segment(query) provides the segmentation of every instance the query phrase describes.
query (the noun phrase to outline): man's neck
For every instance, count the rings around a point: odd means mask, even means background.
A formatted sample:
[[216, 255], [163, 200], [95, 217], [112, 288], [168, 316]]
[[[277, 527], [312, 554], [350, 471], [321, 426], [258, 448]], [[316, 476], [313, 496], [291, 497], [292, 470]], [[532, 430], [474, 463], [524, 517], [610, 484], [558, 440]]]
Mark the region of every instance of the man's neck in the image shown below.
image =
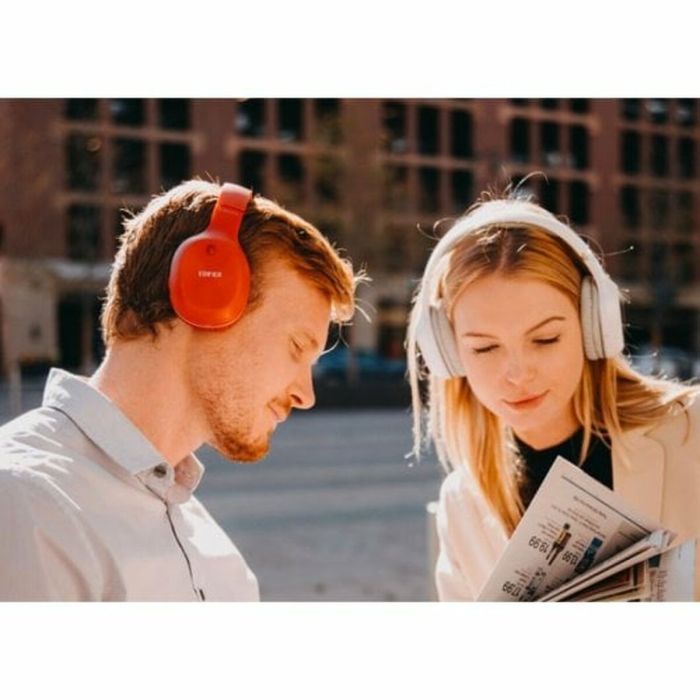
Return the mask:
[[92, 386], [105, 395], [127, 416], [173, 467], [203, 443], [206, 437], [199, 408], [194, 406], [186, 381], [184, 347], [176, 342], [159, 343], [147, 338], [132, 341], [115, 343], [108, 351], [104, 360], [89, 381]]

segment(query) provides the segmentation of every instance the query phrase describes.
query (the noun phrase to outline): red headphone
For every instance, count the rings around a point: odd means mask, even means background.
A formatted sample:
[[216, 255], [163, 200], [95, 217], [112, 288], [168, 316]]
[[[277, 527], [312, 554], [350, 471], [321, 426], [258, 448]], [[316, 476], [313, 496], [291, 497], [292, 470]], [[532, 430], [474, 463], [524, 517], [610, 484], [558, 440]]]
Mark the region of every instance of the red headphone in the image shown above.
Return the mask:
[[231, 325], [239, 319], [245, 309], [250, 289], [250, 268], [246, 257], [240, 245], [238, 236], [241, 223], [247, 207], [252, 198], [252, 191], [237, 185], [224, 183], [207, 227], [204, 231], [183, 241], [177, 249], [172, 259], [169, 277], [170, 301], [177, 315], [188, 324], [201, 329], [220, 329]]

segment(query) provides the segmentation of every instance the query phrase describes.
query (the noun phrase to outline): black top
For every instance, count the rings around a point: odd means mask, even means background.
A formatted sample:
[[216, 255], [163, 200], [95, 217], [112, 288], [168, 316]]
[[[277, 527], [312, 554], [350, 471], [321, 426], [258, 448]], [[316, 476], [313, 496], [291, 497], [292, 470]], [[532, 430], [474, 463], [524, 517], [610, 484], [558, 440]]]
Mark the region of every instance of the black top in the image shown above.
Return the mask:
[[[574, 464], [578, 464], [583, 438], [583, 428], [580, 428], [576, 433], [559, 444], [542, 450], [536, 450], [516, 437], [515, 439], [524, 464], [520, 492], [524, 507], [527, 508], [532, 499], [542, 483], [549, 469], [557, 456], [561, 456]], [[585, 472], [609, 488], [612, 488], [612, 463], [610, 449], [596, 436], [592, 434], [587, 456], [581, 467]]]

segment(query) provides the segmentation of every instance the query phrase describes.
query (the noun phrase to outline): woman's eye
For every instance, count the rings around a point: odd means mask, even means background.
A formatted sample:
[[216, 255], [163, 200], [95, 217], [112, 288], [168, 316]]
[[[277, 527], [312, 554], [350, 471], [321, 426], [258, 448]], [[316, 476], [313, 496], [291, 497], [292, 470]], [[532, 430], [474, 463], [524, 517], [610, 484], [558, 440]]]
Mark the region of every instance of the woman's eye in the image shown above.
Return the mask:
[[482, 354], [490, 352], [496, 348], [497, 348], [497, 345], [491, 345], [487, 346], [478, 348], [473, 348], [472, 351], [476, 354]]
[[548, 338], [544, 338], [538, 339], [534, 341], [536, 344], [543, 345], [547, 345], [555, 343], [559, 341], [560, 337], [559, 335]]

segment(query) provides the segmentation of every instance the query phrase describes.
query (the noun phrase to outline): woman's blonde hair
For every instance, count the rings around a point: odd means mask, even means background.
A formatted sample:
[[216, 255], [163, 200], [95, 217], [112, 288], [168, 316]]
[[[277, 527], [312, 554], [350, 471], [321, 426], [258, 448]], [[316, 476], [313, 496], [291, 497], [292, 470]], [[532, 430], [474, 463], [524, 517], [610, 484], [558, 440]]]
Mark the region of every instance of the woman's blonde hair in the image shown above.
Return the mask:
[[[415, 304], [409, 327], [407, 346], [414, 419], [414, 455], [418, 456], [424, 442], [432, 438], [439, 458], [446, 470], [468, 469], [484, 497], [509, 534], [515, 529], [524, 509], [519, 493], [521, 467], [511, 430], [476, 398], [466, 377], [443, 379], [430, 375], [420, 360], [416, 337], [417, 310]], [[491, 225], [466, 235], [448, 255], [438, 288], [450, 320], [455, 299], [466, 286], [490, 274], [521, 275], [547, 283], [563, 293], [580, 309], [581, 282], [588, 271], [563, 241], [549, 233], [529, 226], [516, 228]], [[641, 375], [621, 356], [598, 360], [585, 359], [582, 376], [573, 398], [575, 414], [585, 433], [579, 463], [585, 459], [592, 436], [614, 441], [626, 430], [652, 424], [681, 408], [699, 388]], [[424, 406], [428, 422], [424, 430]], [[423, 401], [421, 390], [428, 393]]]

